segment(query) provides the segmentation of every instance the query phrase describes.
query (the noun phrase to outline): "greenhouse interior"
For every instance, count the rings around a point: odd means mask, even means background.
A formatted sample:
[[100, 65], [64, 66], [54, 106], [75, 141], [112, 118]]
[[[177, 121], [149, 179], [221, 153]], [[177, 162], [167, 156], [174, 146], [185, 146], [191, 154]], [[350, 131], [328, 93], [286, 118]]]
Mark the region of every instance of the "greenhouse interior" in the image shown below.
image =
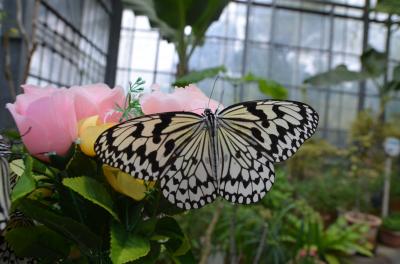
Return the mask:
[[145, 0], [0, 0], [0, 263], [183, 263], [220, 264], [272, 263], [281, 264], [400, 263], [400, 0]]

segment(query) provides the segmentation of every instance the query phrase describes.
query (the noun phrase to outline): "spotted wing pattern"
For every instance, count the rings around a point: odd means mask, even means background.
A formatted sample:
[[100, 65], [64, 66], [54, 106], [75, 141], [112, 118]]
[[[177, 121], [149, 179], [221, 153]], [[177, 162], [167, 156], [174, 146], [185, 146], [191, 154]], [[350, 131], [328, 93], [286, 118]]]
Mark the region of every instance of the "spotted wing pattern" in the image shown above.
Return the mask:
[[[231, 202], [249, 204], [259, 201], [270, 189], [275, 180], [273, 163], [285, 160], [295, 153], [301, 144], [315, 132], [318, 121], [318, 114], [310, 106], [297, 102], [264, 100], [247, 102], [228, 107], [215, 116], [216, 128], [202, 116], [187, 112], [173, 112], [148, 115], [132, 119], [111, 128], [100, 135], [95, 144], [95, 150], [101, 160], [108, 165], [119, 168], [137, 178], [152, 181], [159, 180], [163, 195], [172, 203], [184, 209], [199, 208], [213, 201], [218, 194]], [[215, 132], [216, 137], [211, 138], [211, 131]]]
[[219, 188], [218, 192], [220, 196], [233, 203], [247, 204], [254, 203], [262, 199], [265, 194], [270, 190], [274, 182], [274, 170], [272, 161], [269, 160], [269, 156], [264, 152], [260, 151], [260, 146], [247, 138], [242, 136], [222, 121], [218, 130], [218, 143], [219, 153], [224, 153], [220, 157], [220, 164], [218, 172], [219, 176]]
[[137, 178], [154, 181], [159, 179], [163, 194], [170, 202], [175, 204], [179, 207], [188, 209], [200, 207], [214, 200], [216, 196], [215, 188], [211, 170], [210, 149], [210, 139], [203, 118], [196, 114], [184, 112], [170, 112], [136, 118], [120, 124], [104, 132], [96, 141], [95, 150], [102, 161], [111, 166], [119, 168]]
[[0, 135], [0, 193], [0, 231], [4, 229], [6, 225], [9, 215], [8, 216], [10, 204], [10, 171], [9, 167], [8, 158], [11, 153], [10, 149], [11, 147], [9, 143], [4, 139], [2, 135]]
[[98, 138], [95, 144], [95, 151], [102, 162], [109, 165], [120, 169], [136, 178], [153, 181], [159, 179], [160, 173], [168, 167], [168, 161], [173, 153], [179, 148], [178, 142], [185, 142], [192, 137], [193, 128], [203, 122], [201, 116], [193, 113], [185, 112], [168, 112], [158, 114], [148, 115], [132, 119], [117, 125], [103, 132]]
[[251, 141], [254, 145], [258, 145], [260, 149], [267, 154], [272, 162], [278, 162], [286, 160], [294, 154], [305, 140], [311, 137], [316, 130], [318, 123], [318, 116], [317, 112], [307, 105], [299, 102], [289, 101], [265, 100], [259, 101], [251, 101], [233, 105], [223, 110], [219, 115], [219, 119], [225, 124], [229, 124], [229, 127], [242, 137]]
[[247, 102], [231, 106], [223, 110], [218, 116], [218, 148], [223, 158], [219, 172], [219, 195], [223, 197], [230, 202], [248, 204], [259, 201], [271, 188], [275, 179], [273, 163], [285, 160], [294, 154], [303, 142], [315, 132], [318, 121], [318, 114], [310, 106], [297, 102], [264, 100]]
[[10, 200], [10, 182], [9, 178], [10, 173], [9, 166], [7, 159], [3, 157], [0, 157], [0, 187], [1, 191], [0, 196], [0, 231], [4, 229], [6, 225], [9, 216]]
[[211, 146], [210, 136], [204, 122], [202, 122], [193, 127], [191, 133], [190, 137], [176, 142], [179, 146], [169, 160], [171, 166], [161, 174], [161, 186], [163, 194], [171, 203], [175, 204], [179, 207], [184, 209], [199, 208], [213, 201], [216, 197], [216, 177], [213, 175], [211, 163], [213, 158]]

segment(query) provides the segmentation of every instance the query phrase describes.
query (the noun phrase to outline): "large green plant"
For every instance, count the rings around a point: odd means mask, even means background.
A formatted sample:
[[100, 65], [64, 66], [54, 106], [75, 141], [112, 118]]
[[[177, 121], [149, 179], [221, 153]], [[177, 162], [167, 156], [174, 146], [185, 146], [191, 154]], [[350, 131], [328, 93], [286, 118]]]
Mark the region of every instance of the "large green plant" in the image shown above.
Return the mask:
[[382, 81], [383, 75], [387, 72], [388, 64], [388, 59], [387, 54], [378, 51], [372, 48], [368, 48], [360, 57], [360, 61], [362, 66], [362, 71], [352, 71], [347, 69], [346, 65], [340, 65], [333, 69], [316, 75], [306, 79], [304, 83], [316, 86], [324, 86], [337, 85], [345, 82], [370, 80], [376, 87], [380, 101], [380, 108], [379, 115], [381, 120], [382, 118], [386, 104], [394, 96], [395, 92], [400, 91], [400, 65], [395, 66], [392, 72], [392, 79], [386, 82]]
[[246, 86], [256, 84], [260, 92], [274, 99], [286, 99], [288, 95], [288, 92], [286, 88], [278, 82], [268, 79], [249, 73], [241, 77], [232, 77], [226, 74], [226, 69], [223, 65], [218, 67], [216, 67], [203, 70], [190, 72], [190, 73], [177, 79], [173, 85], [181, 87], [204, 80], [210, 78], [215, 78], [219, 75], [222, 80], [229, 82], [232, 86], [236, 88], [240, 86]]
[[362, 254], [368, 256], [372, 256], [371, 250], [373, 246], [366, 241], [364, 236], [368, 231], [368, 227], [364, 225], [349, 225], [344, 218], [340, 218], [325, 230], [320, 218], [312, 216], [304, 219], [292, 217], [290, 221], [287, 239], [288, 243], [292, 245], [291, 249], [295, 254], [296, 263], [316, 263], [309, 260], [322, 260], [329, 264], [335, 264], [342, 263], [342, 260], [356, 253]]
[[175, 45], [179, 60], [177, 67], [177, 77], [183, 76], [189, 72], [188, 65], [189, 60], [196, 47], [203, 43], [205, 34], [212, 22], [216, 21], [229, 1], [225, 0], [213, 1], [215, 0], [145, 0], [123, 0], [125, 6], [130, 8], [137, 14], [147, 16], [152, 27], [158, 29], [162, 37]]

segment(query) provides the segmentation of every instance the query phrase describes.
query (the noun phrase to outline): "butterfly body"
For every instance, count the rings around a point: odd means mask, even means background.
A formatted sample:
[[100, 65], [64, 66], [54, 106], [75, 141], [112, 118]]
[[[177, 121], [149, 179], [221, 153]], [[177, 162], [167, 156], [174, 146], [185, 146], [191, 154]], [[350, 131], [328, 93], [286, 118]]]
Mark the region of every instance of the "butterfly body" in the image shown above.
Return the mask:
[[318, 114], [309, 106], [300, 102], [269, 100], [260, 100], [236, 104], [214, 113], [208, 108], [201, 115], [190, 112], [169, 112], [142, 116], [126, 121], [111, 128], [100, 135], [95, 144], [95, 150], [101, 160], [108, 165], [119, 168], [137, 178], [146, 180], [159, 181], [164, 196], [173, 204], [186, 209], [199, 208], [213, 201], [218, 195], [233, 203], [249, 204], [259, 201], [271, 188], [275, 180], [273, 163], [285, 160], [295, 153], [302, 143], [315, 132], [318, 121]]

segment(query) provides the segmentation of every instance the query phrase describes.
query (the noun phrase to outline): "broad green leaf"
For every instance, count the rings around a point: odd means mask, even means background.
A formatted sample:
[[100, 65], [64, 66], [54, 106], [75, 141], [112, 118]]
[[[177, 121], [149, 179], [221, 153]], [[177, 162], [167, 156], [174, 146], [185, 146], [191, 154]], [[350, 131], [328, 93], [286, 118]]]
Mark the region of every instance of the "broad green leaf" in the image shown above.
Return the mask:
[[192, 26], [192, 34], [198, 39], [202, 39], [206, 31], [213, 21], [216, 21], [229, 1], [225, 0], [214, 1], [212, 0], [150, 0], [145, 1], [139, 0], [123, 0], [125, 7], [130, 8], [137, 14], [147, 16], [153, 28], [158, 28], [162, 36], [170, 42], [181, 43], [185, 26]]
[[217, 67], [209, 68], [198, 71], [192, 71], [188, 74], [176, 80], [173, 84], [174, 86], [183, 87], [193, 83], [196, 83], [208, 78], [213, 78], [217, 76], [220, 72], [226, 72], [226, 68], [223, 66], [219, 66]]
[[19, 199], [27, 195], [33, 191], [36, 187], [36, 182], [32, 174], [32, 169], [33, 161], [32, 157], [28, 155], [25, 159], [24, 162], [24, 170], [22, 174], [18, 179], [17, 183], [12, 191], [11, 198], [12, 202], [14, 202]]
[[2, 130], [1, 133], [3, 135], [7, 138], [14, 140], [20, 140], [21, 138], [21, 137], [18, 131], [14, 129], [4, 129], [6, 130]]
[[69, 177], [75, 177], [84, 175], [87, 176], [94, 178], [98, 176], [97, 169], [97, 165], [95, 161], [90, 157], [82, 153], [82, 151], [78, 148], [76, 148], [71, 158], [67, 164], [65, 169], [67, 172]]
[[328, 264], [340, 264], [340, 263], [339, 259], [335, 256], [330, 254], [327, 254], [324, 256]]
[[192, 251], [188, 250], [185, 254], [181, 255], [176, 255], [172, 256], [173, 259], [175, 263], [180, 264], [193, 264], [197, 263], [195, 257], [193, 255]]
[[400, 1], [396, 0], [378, 0], [375, 9], [381, 12], [384, 12], [394, 14], [400, 14]]
[[344, 65], [340, 65], [335, 68], [331, 70], [321, 73], [315, 75], [304, 80], [304, 83], [310, 84], [316, 86], [323, 86], [336, 85], [345, 82], [358, 81], [367, 79], [367, 76], [361, 72], [351, 71]]
[[243, 81], [246, 82], [256, 82], [258, 85], [260, 91], [266, 95], [271, 97], [274, 99], [283, 99], [287, 98], [288, 94], [287, 89], [279, 83], [272, 80], [265, 79], [261, 77], [248, 73], [247, 75], [243, 77]]
[[400, 64], [399, 64], [395, 66], [393, 70], [392, 79], [395, 81], [400, 81]]
[[121, 264], [136, 260], [142, 257], [147, 255], [150, 251], [150, 244], [149, 240], [139, 235], [131, 233], [124, 229], [122, 226], [115, 222], [113, 222], [111, 226], [110, 258], [114, 262], [112, 263]]
[[86, 199], [103, 208], [107, 211], [117, 220], [119, 220], [118, 216], [115, 212], [113, 203], [112, 199], [110, 195], [102, 184], [97, 181], [93, 179], [88, 177], [82, 176], [83, 177], [67, 178], [63, 179], [63, 185], [68, 187], [82, 196]]
[[[33, 159], [33, 167], [32, 169], [35, 174], [48, 175], [49, 175], [53, 176], [53, 172], [49, 169], [49, 166], [38, 159], [34, 158]], [[57, 169], [53, 168], [51, 169], [55, 170]]]
[[170, 253], [174, 256], [181, 256], [188, 252], [190, 248], [190, 244], [188, 240], [182, 231], [179, 225], [175, 219], [171, 217], [163, 217], [157, 221], [155, 229], [155, 235], [160, 236], [168, 237], [170, 239], [164, 244]]
[[[194, 34], [197, 38], [202, 38], [212, 22], [217, 21], [225, 7], [229, 2], [229, 0], [221, 0], [217, 1], [209, 0], [193, 0], [188, 9], [186, 17], [187, 21], [187, 24], [191, 26]], [[182, 1], [190, 2], [186, 0]]]
[[45, 226], [31, 226], [29, 227], [21, 227], [12, 229], [8, 231], [5, 236], [6, 240], [13, 249], [17, 256], [24, 257], [28, 257], [41, 258], [45, 259], [49, 261], [54, 261], [66, 257], [69, 253], [70, 248], [70, 244], [62, 236], [50, 229]]
[[276, 82], [271, 80], [267, 80], [259, 79], [258, 82], [259, 90], [266, 95], [267, 95], [273, 98], [274, 99], [286, 99], [288, 95], [287, 89], [283, 86]]
[[100, 249], [101, 242], [101, 238], [88, 229], [87, 227], [72, 219], [67, 217], [62, 216], [49, 209], [48, 207], [37, 201], [32, 200], [28, 199], [21, 199], [18, 203], [17, 208], [29, 217], [30, 217], [62, 235], [75, 243], [86, 253], [96, 250]]
[[386, 54], [378, 51], [372, 48], [370, 48], [367, 50], [362, 54], [360, 59], [363, 67], [363, 71], [367, 76], [371, 78], [375, 78], [380, 76], [385, 73], [385, 72], [387, 68], [387, 63], [388, 63]]
[[161, 250], [161, 244], [157, 243], [159, 242], [150, 241], [150, 252], [145, 256], [138, 259], [129, 263], [134, 264], [151, 264], [156, 263], [157, 259], [158, 260]]

